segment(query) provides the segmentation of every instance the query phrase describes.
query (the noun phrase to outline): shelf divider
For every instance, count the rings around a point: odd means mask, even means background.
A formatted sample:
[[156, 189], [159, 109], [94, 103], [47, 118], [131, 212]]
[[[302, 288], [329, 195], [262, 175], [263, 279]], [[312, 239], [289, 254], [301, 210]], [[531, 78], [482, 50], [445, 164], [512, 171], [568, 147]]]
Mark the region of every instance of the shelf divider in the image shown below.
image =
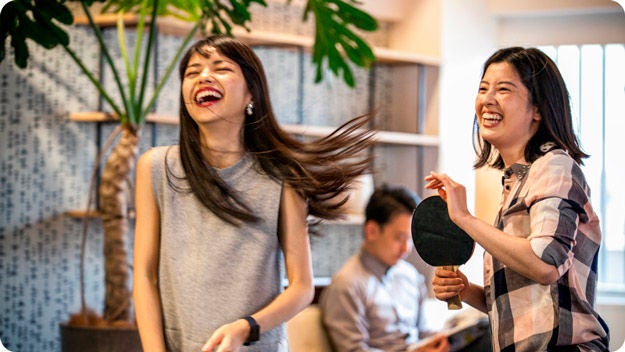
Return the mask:
[[[439, 140], [438, 136], [402, 132], [382, 131], [376, 131], [376, 142], [382, 144], [404, 145], [425, 146], [439, 146]], [[290, 124], [281, 124], [282, 128], [289, 133], [296, 135], [315, 137], [325, 137], [334, 131], [337, 127], [325, 126], [302, 125]], [[79, 112], [70, 114], [68, 119], [78, 122], [115, 122], [119, 120], [116, 115], [112, 113], [102, 112]], [[178, 117], [165, 115], [149, 114], [146, 119], [146, 122], [160, 124], [175, 125], [179, 123]]]

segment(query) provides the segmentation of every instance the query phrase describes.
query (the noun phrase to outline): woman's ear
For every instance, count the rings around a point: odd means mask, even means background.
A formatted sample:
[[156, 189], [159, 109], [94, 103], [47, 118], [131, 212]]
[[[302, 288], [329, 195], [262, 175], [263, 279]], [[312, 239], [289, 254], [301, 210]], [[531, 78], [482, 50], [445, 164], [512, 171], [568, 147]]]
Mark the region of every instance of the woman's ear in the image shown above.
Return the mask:
[[534, 106], [534, 113], [533, 120], [538, 122], [542, 120], [542, 117], [539, 111], [537, 106]]

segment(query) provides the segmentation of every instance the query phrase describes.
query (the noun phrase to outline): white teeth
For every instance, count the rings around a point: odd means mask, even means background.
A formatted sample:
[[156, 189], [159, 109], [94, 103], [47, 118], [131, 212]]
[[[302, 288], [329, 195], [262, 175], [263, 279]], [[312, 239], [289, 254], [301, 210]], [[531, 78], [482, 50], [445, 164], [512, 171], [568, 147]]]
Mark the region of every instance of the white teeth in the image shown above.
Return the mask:
[[205, 90], [198, 93], [195, 98], [196, 102], [200, 103], [209, 99], [214, 98], [211, 100], [215, 100], [223, 98], [222, 94], [216, 91], [212, 90]]
[[502, 116], [500, 114], [490, 113], [486, 113], [482, 114], [482, 116], [483, 119], [488, 120], [500, 121], [502, 120]]

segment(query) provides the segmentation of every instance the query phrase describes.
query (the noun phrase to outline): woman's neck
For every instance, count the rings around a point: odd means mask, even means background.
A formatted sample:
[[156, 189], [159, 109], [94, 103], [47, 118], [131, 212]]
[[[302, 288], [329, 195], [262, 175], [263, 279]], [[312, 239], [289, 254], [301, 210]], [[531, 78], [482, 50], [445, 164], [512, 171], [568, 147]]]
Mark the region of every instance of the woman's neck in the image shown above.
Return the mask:
[[524, 150], [517, 150], [519, 149], [511, 150], [502, 149], [504, 150], [497, 149], [504, 163], [505, 169], [516, 163], [523, 164], [527, 164], [525, 159]]
[[210, 129], [200, 126], [201, 137], [202, 141], [202, 154], [205, 160], [213, 167], [221, 169], [226, 168], [236, 163], [243, 157], [245, 150], [243, 143], [241, 130], [237, 128], [225, 128], [217, 129], [212, 125]]

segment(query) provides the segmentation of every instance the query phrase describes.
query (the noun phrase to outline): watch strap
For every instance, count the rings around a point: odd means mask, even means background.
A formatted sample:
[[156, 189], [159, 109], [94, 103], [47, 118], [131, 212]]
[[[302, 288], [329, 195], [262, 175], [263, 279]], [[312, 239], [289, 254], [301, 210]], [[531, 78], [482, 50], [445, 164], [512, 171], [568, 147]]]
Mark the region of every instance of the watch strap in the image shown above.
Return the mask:
[[248, 346], [259, 340], [260, 336], [260, 327], [256, 321], [255, 319], [250, 316], [246, 316], [241, 319], [243, 319], [247, 321], [250, 327], [250, 331], [248, 336], [245, 342], [244, 341], [244, 346]]

